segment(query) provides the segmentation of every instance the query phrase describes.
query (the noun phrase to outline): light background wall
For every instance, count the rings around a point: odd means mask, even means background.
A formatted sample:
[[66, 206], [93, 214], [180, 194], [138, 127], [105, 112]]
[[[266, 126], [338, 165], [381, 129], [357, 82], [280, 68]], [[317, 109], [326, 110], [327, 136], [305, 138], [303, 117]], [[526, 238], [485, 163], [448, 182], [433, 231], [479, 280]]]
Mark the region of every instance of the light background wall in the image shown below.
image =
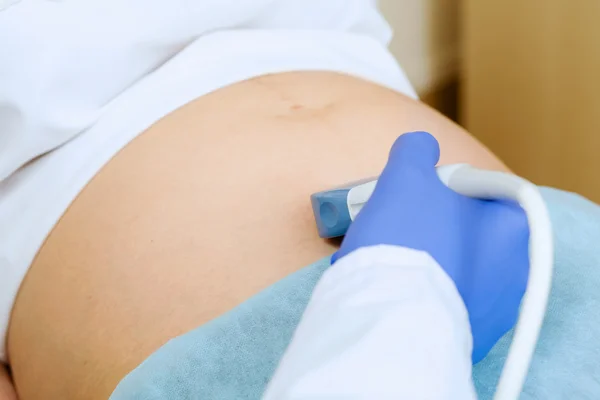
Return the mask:
[[457, 78], [459, 63], [459, 13], [458, 6], [459, 0], [379, 0], [380, 9], [395, 31], [394, 39], [390, 46], [391, 50], [403, 67], [420, 95], [427, 95], [438, 90]]

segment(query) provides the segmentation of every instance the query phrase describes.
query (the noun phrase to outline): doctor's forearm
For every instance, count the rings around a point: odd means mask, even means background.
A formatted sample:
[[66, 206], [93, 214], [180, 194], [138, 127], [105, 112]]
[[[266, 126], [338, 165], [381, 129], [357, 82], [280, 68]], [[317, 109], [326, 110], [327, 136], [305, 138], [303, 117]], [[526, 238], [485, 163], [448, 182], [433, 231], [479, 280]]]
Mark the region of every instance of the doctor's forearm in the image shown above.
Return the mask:
[[339, 260], [324, 276], [317, 286], [293, 339], [265, 395], [266, 399], [305, 399], [331, 397], [374, 398], [476, 399], [471, 379], [471, 352], [472, 342], [467, 312], [452, 282], [432, 258], [425, 253], [398, 247], [380, 246], [360, 249]]

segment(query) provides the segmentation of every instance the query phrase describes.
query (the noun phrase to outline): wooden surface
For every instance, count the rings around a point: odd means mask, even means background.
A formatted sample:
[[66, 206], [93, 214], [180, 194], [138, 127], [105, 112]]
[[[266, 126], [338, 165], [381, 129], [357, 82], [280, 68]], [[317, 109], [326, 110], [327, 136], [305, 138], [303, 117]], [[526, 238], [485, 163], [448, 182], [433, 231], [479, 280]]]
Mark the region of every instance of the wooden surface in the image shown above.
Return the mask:
[[596, 0], [502, 0], [464, 0], [462, 13], [463, 37], [463, 82], [461, 104], [461, 122], [518, 173], [538, 183], [578, 192], [596, 201], [600, 201], [600, 74], [600, 1]]

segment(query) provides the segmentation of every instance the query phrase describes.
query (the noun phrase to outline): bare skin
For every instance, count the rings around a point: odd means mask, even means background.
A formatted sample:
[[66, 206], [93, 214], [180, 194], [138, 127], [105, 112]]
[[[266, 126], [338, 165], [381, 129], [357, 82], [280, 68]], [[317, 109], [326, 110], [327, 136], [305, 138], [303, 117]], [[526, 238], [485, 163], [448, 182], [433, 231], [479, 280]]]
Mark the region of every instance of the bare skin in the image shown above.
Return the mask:
[[122, 377], [169, 339], [190, 330], [222, 314], [273, 283], [335, 250], [334, 244], [318, 239], [308, 199], [310, 193], [380, 172], [389, 149], [395, 138], [406, 131], [425, 130], [435, 134], [442, 147], [442, 163], [467, 162], [481, 167], [504, 170], [505, 166], [465, 131], [426, 106], [391, 91], [357, 79], [331, 73], [306, 72], [267, 76], [230, 86], [192, 102], [162, 119], [113, 158], [72, 204], [44, 244], [21, 287], [13, 313], [9, 333], [9, 355], [20, 399], [106, 399]]
[[17, 398], [15, 390], [12, 384], [10, 376], [7, 369], [3, 366], [0, 366], [0, 400], [16, 400]]

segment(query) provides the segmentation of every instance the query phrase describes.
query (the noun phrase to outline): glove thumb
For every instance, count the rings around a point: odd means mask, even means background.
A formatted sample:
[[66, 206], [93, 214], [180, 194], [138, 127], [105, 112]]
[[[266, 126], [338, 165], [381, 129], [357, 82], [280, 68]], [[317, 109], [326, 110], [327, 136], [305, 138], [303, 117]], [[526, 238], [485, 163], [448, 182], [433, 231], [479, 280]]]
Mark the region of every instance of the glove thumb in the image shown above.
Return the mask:
[[393, 192], [400, 191], [407, 185], [415, 185], [415, 179], [422, 182], [423, 178], [438, 176], [436, 174], [435, 167], [439, 160], [440, 154], [440, 150], [439, 145], [435, 137], [425, 131], [414, 132], [406, 133], [398, 137], [393, 145], [389, 155], [388, 162], [379, 178], [377, 186], [374, 195], [378, 192]]
[[389, 157], [386, 169], [393, 169], [411, 167], [426, 170], [430, 170], [434, 169], [439, 160], [440, 154], [440, 148], [438, 143], [434, 136], [426, 132], [420, 131], [405, 133], [397, 138], [390, 151]]

